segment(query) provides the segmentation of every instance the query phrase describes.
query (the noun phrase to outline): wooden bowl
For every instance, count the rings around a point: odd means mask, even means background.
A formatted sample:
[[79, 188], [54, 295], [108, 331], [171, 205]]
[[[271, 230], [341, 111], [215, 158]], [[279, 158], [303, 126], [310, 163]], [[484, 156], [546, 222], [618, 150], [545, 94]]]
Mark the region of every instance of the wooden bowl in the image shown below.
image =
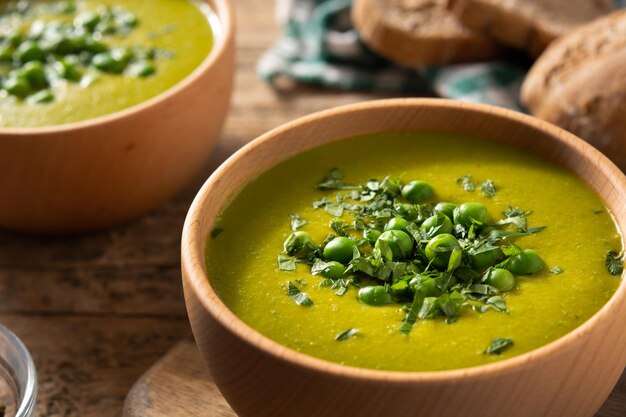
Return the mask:
[[150, 100], [120, 112], [82, 122], [41, 128], [0, 128], [0, 227], [29, 232], [68, 233], [98, 229], [133, 218], [160, 204], [179, 190], [205, 165], [218, 138], [229, 106], [234, 67], [234, 18], [231, 2], [227, 0], [205, 0], [211, 5], [219, 23], [214, 48], [198, 68], [177, 85]]
[[210, 285], [205, 264], [205, 243], [217, 216], [229, 198], [249, 181], [279, 162], [316, 146], [357, 135], [394, 131], [421, 131], [473, 135], [524, 149], [568, 168], [587, 182], [601, 197], [614, 215], [620, 231], [626, 230], [626, 177], [602, 154], [580, 139], [555, 126], [523, 114], [488, 106], [433, 99], [400, 99], [369, 102], [341, 107], [304, 117], [267, 133], [242, 149], [222, 165], [206, 182], [191, 207], [184, 228], [182, 242], [182, 271], [187, 308], [196, 341], [218, 387], [240, 417], [316, 417], [325, 416], [462, 417], [590, 417], [596, 412], [614, 387], [626, 364], [626, 286], [624, 282], [604, 307], [584, 324], [556, 341], [528, 353], [489, 365], [442, 372], [388, 372], [348, 367], [304, 355], [274, 342], [243, 323], [222, 302]]

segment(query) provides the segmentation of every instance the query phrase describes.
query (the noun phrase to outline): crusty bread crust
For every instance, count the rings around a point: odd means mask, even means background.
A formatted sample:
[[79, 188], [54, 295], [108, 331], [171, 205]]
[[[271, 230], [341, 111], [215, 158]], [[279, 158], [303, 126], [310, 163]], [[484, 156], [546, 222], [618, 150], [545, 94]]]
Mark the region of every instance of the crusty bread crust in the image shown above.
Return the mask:
[[547, 46], [554, 39], [565, 34], [580, 25], [614, 11], [615, 7], [611, 0], [449, 0], [448, 7], [459, 19], [466, 26], [486, 35], [506, 45], [527, 50], [532, 56], [538, 56]]
[[414, 66], [444, 65], [449, 63], [487, 60], [501, 55], [501, 48], [487, 38], [464, 27], [446, 8], [446, 0], [355, 0], [352, 9], [353, 22], [363, 41], [376, 52], [394, 61], [405, 65]]
[[569, 78], [592, 60], [613, 54], [619, 51], [626, 50], [626, 9], [611, 14], [580, 27], [569, 34], [555, 41], [536, 62], [529, 72], [523, 84], [521, 96], [523, 104], [533, 113], [541, 112], [541, 107], [545, 105], [547, 95], [557, 94], [565, 83], [569, 82]]
[[604, 153], [618, 165], [622, 170], [626, 172], [626, 64], [626, 48], [617, 52], [596, 58], [581, 66], [569, 76], [568, 82], [560, 86], [557, 91], [547, 96], [544, 103], [535, 115], [538, 117], [558, 125], [584, 139]]

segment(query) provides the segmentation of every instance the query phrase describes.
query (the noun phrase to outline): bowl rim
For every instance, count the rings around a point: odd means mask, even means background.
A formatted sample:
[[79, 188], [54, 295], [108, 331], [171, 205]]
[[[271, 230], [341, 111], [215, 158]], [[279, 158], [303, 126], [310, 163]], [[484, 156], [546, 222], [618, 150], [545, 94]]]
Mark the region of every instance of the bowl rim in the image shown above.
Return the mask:
[[176, 84], [152, 97], [130, 107], [124, 108], [115, 112], [84, 120], [62, 124], [36, 127], [0, 127], [0, 138], [11, 136], [43, 136], [71, 131], [88, 129], [96, 126], [110, 124], [145, 111], [151, 107], [166, 101], [191, 85], [227, 53], [227, 48], [232, 48], [233, 41], [235, 34], [234, 8], [230, 0], [194, 0], [209, 5], [211, 13], [208, 20], [215, 19], [219, 24], [219, 28], [211, 28], [216, 42], [207, 55], [195, 69]]
[[[525, 353], [489, 364], [441, 371], [396, 371], [371, 369], [339, 364], [302, 353], [272, 340], [244, 322], [225, 305], [214, 290], [201, 266], [205, 261], [205, 253], [196, 253], [197, 241], [205, 242], [207, 237], [202, 235], [200, 218], [204, 204], [209, 201], [211, 190], [242, 156], [288, 130], [339, 114], [396, 107], [431, 107], [472, 112], [476, 114], [506, 119], [513, 123], [522, 124], [545, 132], [567, 146], [581, 147], [580, 152], [601, 171], [604, 177], [614, 178], [620, 189], [626, 193], [626, 176], [605, 156], [585, 141], [557, 126], [522, 113], [489, 105], [434, 98], [400, 98], [368, 101], [345, 105], [314, 113], [296, 119], [264, 133], [234, 153], [211, 174], [194, 199], [184, 223], [181, 246], [181, 258], [184, 281], [206, 311], [222, 326], [248, 344], [277, 360], [289, 362], [293, 366], [303, 367], [310, 371], [327, 373], [340, 377], [401, 383], [412, 382], [444, 383], [463, 378], [483, 379], [497, 373], [511, 373], [530, 362], [552, 354], [588, 333], [617, 303], [626, 302], [626, 272], [622, 274], [620, 285], [608, 301], [592, 316], [573, 330], [551, 342]], [[624, 232], [617, 226], [624, 247]]]

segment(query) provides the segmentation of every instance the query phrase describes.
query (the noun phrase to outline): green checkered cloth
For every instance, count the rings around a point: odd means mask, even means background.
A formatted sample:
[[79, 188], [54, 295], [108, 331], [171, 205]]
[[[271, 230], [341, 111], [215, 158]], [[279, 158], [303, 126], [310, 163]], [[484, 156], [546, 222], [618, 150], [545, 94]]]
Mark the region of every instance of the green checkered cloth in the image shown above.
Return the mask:
[[[414, 69], [409, 69], [397, 66], [370, 51], [360, 40], [350, 21], [350, 8], [353, 0], [278, 0], [277, 12], [285, 23], [283, 35], [270, 50], [263, 55], [257, 66], [258, 75], [272, 85], [277, 85], [280, 79], [285, 77], [299, 82], [344, 90], [377, 91], [383, 92], [437, 96], [467, 101], [493, 104], [522, 111], [518, 98], [520, 86], [528, 67], [522, 63], [496, 61]], [[619, 7], [626, 7], [626, 0], [615, 0]]]

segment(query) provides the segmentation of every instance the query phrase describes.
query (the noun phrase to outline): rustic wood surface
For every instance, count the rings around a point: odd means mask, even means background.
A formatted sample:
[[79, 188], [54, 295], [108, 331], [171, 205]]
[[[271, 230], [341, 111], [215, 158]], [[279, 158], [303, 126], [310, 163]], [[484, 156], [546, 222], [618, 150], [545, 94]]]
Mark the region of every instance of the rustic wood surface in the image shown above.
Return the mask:
[[[0, 321], [14, 331], [28, 346], [38, 367], [39, 385], [38, 416], [119, 416], [127, 393], [136, 380], [153, 364], [189, 332], [180, 282], [180, 233], [187, 209], [197, 189], [215, 167], [235, 150], [261, 133], [296, 117], [331, 106], [380, 97], [383, 95], [346, 93], [302, 87], [275, 92], [257, 78], [253, 71], [259, 56], [276, 38], [278, 31], [274, 24], [273, 0], [237, 0], [236, 4], [238, 17], [238, 70], [233, 104], [222, 140], [209, 166], [182, 194], [141, 219], [106, 232], [68, 238], [43, 238], [0, 232]], [[626, 378], [622, 377], [619, 388], [623, 394], [614, 394], [603, 410], [602, 417], [622, 417], [626, 408]], [[187, 344], [189, 363], [198, 365], [181, 368], [182, 372], [203, 372], [192, 345]], [[185, 392], [172, 391], [171, 398], [185, 403]], [[208, 412], [207, 416], [222, 417]]]

